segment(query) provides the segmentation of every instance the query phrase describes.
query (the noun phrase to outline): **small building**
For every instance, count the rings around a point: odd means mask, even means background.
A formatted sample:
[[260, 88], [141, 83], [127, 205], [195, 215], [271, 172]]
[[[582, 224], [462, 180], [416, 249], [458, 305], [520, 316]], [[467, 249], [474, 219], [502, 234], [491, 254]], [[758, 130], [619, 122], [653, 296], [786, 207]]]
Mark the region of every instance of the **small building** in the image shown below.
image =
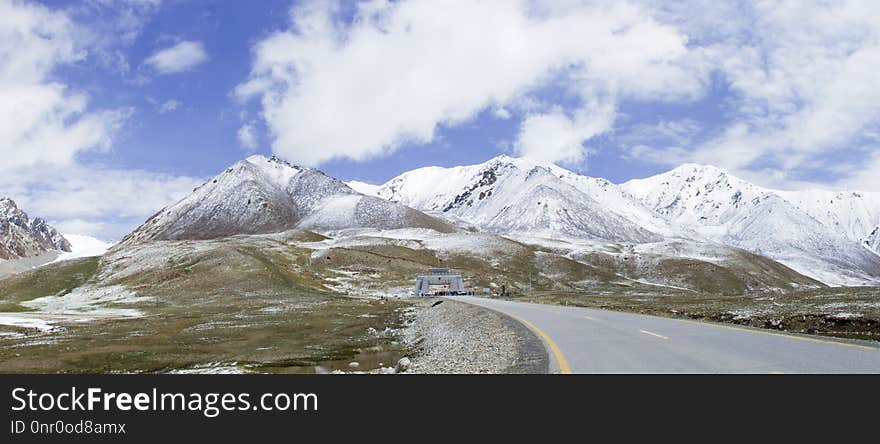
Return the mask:
[[431, 295], [459, 295], [466, 294], [462, 275], [447, 268], [429, 268], [426, 274], [417, 276], [414, 294], [418, 296]]

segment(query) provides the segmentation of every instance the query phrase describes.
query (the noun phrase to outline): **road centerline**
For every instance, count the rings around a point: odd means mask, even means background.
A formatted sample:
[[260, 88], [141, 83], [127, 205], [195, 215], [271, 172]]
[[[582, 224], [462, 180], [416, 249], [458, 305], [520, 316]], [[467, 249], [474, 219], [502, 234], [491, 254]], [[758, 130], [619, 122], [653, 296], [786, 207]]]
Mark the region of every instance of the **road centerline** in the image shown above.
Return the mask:
[[655, 333], [641, 329], [638, 331], [644, 334], [656, 337], [665, 340], [666, 340], [670, 339], [666, 336]]

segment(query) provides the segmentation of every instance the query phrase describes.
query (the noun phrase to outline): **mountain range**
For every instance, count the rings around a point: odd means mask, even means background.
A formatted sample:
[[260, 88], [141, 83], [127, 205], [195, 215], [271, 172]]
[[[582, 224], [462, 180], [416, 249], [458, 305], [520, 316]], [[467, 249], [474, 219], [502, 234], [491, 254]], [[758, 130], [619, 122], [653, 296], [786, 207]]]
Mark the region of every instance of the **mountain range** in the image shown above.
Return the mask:
[[880, 193], [809, 191], [780, 191], [763, 188], [738, 178], [719, 168], [704, 165], [686, 164], [663, 174], [618, 185], [604, 179], [585, 176], [551, 164], [540, 164], [526, 159], [500, 156], [481, 164], [448, 168], [426, 167], [406, 172], [379, 186], [368, 186], [355, 182], [350, 184], [362, 191], [461, 224], [522, 240], [548, 239], [604, 241], [642, 244], [674, 239], [719, 244], [739, 248], [773, 259], [805, 275], [831, 285], [871, 285], [880, 282], [880, 252], [877, 248], [880, 235]]
[[570, 257], [613, 249], [666, 258], [707, 259], [687, 252], [712, 251], [710, 263], [729, 262], [738, 249], [773, 260], [809, 278], [830, 285], [875, 285], [880, 283], [880, 193], [805, 191], [781, 191], [763, 188], [713, 166], [686, 164], [657, 176], [616, 184], [604, 179], [585, 176], [555, 165], [502, 155], [480, 164], [454, 167], [426, 167], [408, 171], [380, 185], [340, 181], [316, 169], [292, 164], [278, 158], [255, 155], [236, 163], [195, 190], [189, 196], [155, 214], [125, 238], [119, 246], [154, 240], [197, 240], [301, 230], [336, 236], [368, 230], [428, 229], [438, 233], [483, 232], [529, 244], [566, 248]]

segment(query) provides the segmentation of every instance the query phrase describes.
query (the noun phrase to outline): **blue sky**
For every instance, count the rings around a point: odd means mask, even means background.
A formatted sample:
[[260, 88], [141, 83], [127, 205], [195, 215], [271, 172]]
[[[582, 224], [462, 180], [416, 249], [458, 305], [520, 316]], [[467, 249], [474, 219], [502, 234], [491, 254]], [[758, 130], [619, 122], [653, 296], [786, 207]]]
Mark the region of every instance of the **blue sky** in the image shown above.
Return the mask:
[[194, 185], [249, 154], [272, 154], [317, 167], [340, 179], [381, 183], [415, 166], [476, 164], [499, 154], [524, 155], [618, 182], [658, 174], [686, 161], [715, 164], [767, 187], [880, 190], [880, 87], [872, 79], [880, 65], [880, 7], [871, 1], [815, 2], [783, 1], [771, 7], [749, 1], [665, 3], [651, 0], [547, 2], [501, 1], [439, 3], [421, 0], [394, 2], [138, 0], [41, 1], [1, 0], [0, 54], [9, 54], [0, 72], [0, 114], [9, 116], [2, 125], [0, 193], [14, 198], [28, 211], [48, 218], [64, 230], [117, 239], [158, 209], [185, 195]]
[[[189, 176], [210, 176], [250, 153], [272, 155], [272, 149], [268, 136], [263, 135], [254, 150], [243, 150], [236, 137], [244, 113], [253, 117], [260, 112], [259, 105], [237, 103], [229, 94], [247, 77], [251, 67], [253, 44], [275, 32], [288, 29], [289, 13], [296, 3], [289, 0], [261, 1], [259, 8], [239, 2], [165, 0], [150, 17], [133, 43], [121, 48], [131, 71], [123, 74], [112, 67], [100, 67], [88, 60], [59, 68], [56, 74], [63, 82], [87, 90], [94, 108], [135, 107], [135, 114], [119, 135], [109, 153], [83, 153], [82, 160], [118, 168], [138, 168]], [[499, 119], [488, 108], [462, 124], [438, 126], [436, 140], [425, 143], [405, 143], [392, 154], [358, 161], [342, 158], [329, 160], [316, 165], [335, 177], [381, 183], [411, 168], [430, 165], [451, 166], [482, 162], [500, 153], [515, 154], [509, 146], [516, 138], [520, 123], [517, 119]], [[599, 147], [589, 164], [568, 163], [572, 169], [620, 182], [665, 171], [668, 167], [623, 157], [614, 138], [594, 140]], [[700, 116], [709, 124], [719, 119], [723, 96], [709, 92], [707, 100], [683, 106], [622, 102], [620, 111], [634, 121], [645, 122]], [[209, 58], [187, 72], [156, 76], [149, 75], [143, 63], [150, 55], [181, 40], [201, 42]], [[68, 11], [86, 25], [115, 17], [114, 11], [91, 7], [84, 11], [80, 1], [43, 2], [48, 6]], [[557, 104], [570, 101], [562, 87], [551, 85], [535, 96]], [[174, 110], [160, 112], [162, 104], [173, 101], [177, 104]], [[351, 21], [350, 12], [342, 11], [340, 15]], [[630, 122], [622, 122], [619, 126], [625, 129]], [[137, 79], [146, 74], [148, 79]]]

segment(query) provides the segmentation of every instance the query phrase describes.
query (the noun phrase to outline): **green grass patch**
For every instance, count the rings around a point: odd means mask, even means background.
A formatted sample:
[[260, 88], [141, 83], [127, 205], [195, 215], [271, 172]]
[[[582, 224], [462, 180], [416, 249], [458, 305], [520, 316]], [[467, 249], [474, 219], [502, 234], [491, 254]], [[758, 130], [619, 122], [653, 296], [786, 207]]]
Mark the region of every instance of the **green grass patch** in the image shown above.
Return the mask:
[[0, 311], [24, 311], [19, 303], [45, 296], [63, 295], [90, 280], [98, 271], [100, 264], [100, 258], [91, 257], [72, 260], [51, 264], [8, 277], [0, 281]]

